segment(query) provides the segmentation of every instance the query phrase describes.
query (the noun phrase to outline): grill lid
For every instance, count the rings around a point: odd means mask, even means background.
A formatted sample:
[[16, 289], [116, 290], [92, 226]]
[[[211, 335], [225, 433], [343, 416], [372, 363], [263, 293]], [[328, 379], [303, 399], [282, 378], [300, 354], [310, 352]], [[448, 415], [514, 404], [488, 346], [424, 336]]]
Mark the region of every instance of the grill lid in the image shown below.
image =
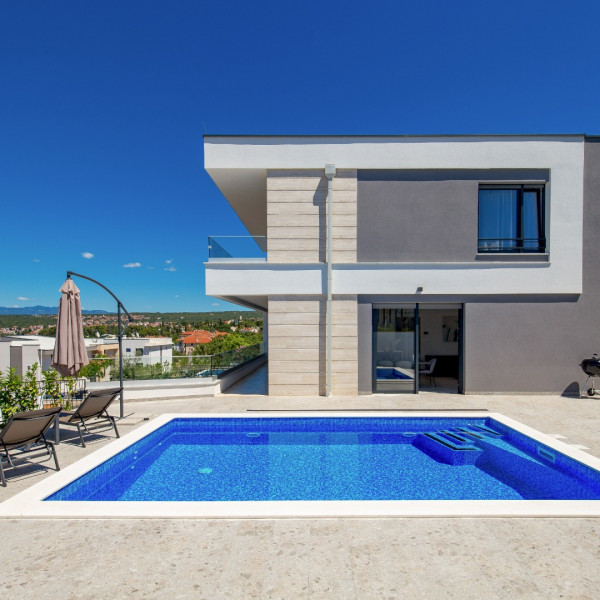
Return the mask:
[[587, 358], [582, 361], [580, 365], [583, 371], [588, 375], [593, 376], [600, 375], [600, 359], [596, 353], [591, 358]]

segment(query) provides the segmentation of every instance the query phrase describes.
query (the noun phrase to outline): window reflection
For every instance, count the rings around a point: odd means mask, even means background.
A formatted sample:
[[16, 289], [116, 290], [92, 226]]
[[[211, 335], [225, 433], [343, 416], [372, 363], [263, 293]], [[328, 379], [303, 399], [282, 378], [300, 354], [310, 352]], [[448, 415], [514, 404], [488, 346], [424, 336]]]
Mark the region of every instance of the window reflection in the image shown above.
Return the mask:
[[546, 246], [544, 227], [544, 191], [542, 186], [534, 187], [521, 185], [509, 188], [503, 187], [481, 186], [479, 191], [478, 236], [478, 252], [546, 252]]
[[415, 392], [415, 309], [385, 309], [375, 309], [373, 314], [374, 330], [373, 334], [375, 391], [384, 392]]

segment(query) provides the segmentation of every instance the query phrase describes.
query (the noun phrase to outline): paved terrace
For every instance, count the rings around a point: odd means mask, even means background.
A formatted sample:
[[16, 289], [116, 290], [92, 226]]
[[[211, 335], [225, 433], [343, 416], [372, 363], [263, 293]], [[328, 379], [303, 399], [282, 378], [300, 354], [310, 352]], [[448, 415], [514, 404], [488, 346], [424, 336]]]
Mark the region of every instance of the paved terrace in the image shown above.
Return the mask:
[[[0, 588], [8, 599], [140, 599], [155, 598], [209, 600], [232, 599], [339, 600], [446, 599], [600, 599], [600, 519], [560, 518], [414, 518], [346, 519], [194, 520], [161, 519], [93, 520], [0, 520], [3, 576]], [[422, 392], [419, 396], [381, 395], [336, 398], [310, 397], [293, 399], [258, 395], [264, 371], [256, 378], [241, 383], [231, 392], [215, 398], [127, 403], [127, 417], [118, 425], [123, 435], [144, 421], [164, 412], [218, 412], [257, 409], [489, 409], [506, 415], [549, 434], [565, 436], [564, 442], [588, 447], [590, 453], [600, 457], [600, 401], [549, 396], [463, 396]], [[69, 439], [57, 448], [63, 467], [112, 440], [111, 431], [96, 437], [85, 450]], [[0, 501], [50, 475], [51, 471], [21, 469], [10, 476], [8, 488], [0, 490]]]

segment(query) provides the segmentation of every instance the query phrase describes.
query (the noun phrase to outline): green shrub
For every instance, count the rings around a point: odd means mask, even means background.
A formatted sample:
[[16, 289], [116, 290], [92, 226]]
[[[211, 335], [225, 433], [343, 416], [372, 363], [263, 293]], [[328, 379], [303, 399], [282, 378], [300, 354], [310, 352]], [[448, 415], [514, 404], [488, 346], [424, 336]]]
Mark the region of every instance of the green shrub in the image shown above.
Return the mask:
[[0, 423], [4, 424], [12, 415], [18, 412], [37, 408], [39, 395], [36, 376], [38, 365], [35, 363], [27, 369], [25, 376], [17, 375], [15, 368], [9, 368], [6, 373], [0, 372]]
[[112, 359], [101, 358], [97, 359], [93, 359], [85, 366], [80, 369], [78, 376], [81, 377], [85, 377], [92, 380], [98, 380], [104, 377], [108, 368], [114, 366], [116, 360]]
[[20, 410], [33, 410], [38, 408], [38, 402], [39, 392], [37, 382], [37, 371], [38, 367], [37, 363], [35, 363], [29, 367], [22, 379], [22, 383], [20, 388], [19, 401]]
[[58, 405], [63, 396], [60, 394], [59, 374], [53, 369], [42, 372], [44, 380], [44, 397], [47, 401], [51, 401], [53, 405]]

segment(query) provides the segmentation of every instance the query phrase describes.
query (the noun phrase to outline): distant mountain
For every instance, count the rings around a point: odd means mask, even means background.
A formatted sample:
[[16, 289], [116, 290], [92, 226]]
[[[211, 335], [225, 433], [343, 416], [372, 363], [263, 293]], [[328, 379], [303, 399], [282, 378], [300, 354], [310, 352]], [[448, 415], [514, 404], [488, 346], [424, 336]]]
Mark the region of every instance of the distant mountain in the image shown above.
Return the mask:
[[[58, 307], [51, 307], [36, 305], [37, 306], [16, 308], [14, 307], [0, 307], [0, 315], [56, 315], [58, 311]], [[99, 310], [82, 310], [82, 314], [108, 314], [107, 311]]]

